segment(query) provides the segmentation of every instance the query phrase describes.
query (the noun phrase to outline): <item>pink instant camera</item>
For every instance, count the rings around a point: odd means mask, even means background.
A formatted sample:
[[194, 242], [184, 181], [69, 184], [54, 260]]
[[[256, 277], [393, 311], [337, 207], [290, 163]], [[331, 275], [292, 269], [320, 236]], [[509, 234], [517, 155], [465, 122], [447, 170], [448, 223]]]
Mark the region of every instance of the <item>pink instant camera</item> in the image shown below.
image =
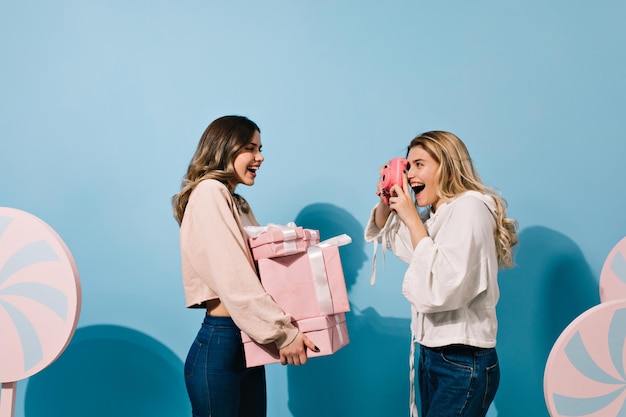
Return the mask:
[[381, 191], [384, 203], [389, 206], [390, 189], [397, 184], [402, 186], [403, 182], [402, 174], [408, 170], [408, 161], [404, 158], [393, 158], [386, 164], [381, 173]]

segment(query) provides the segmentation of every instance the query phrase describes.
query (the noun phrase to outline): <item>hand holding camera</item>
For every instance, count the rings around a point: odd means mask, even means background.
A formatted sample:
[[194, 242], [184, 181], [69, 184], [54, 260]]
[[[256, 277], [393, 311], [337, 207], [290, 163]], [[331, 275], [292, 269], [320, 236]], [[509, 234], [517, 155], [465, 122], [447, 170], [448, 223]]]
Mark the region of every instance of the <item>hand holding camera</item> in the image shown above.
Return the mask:
[[402, 187], [403, 183], [403, 173], [406, 173], [408, 169], [408, 161], [404, 158], [393, 158], [386, 164], [381, 171], [380, 182], [380, 190], [377, 195], [381, 196], [385, 205], [389, 206], [389, 198], [391, 195], [391, 188], [396, 184]]

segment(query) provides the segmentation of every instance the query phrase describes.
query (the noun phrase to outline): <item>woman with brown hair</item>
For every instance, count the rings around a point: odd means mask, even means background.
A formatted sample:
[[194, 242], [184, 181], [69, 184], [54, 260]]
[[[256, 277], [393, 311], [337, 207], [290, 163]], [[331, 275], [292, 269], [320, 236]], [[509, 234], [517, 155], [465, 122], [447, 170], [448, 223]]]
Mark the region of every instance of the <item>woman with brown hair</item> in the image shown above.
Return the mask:
[[189, 351], [185, 364], [185, 378], [194, 417], [213, 417], [266, 416], [266, 387], [264, 366], [246, 368], [240, 330], [260, 344], [274, 343], [279, 350], [281, 363], [299, 365], [307, 362], [306, 348], [317, 350], [316, 346], [291, 323], [291, 317], [283, 312], [261, 286], [248, 245], [244, 226], [259, 225], [244, 198], [234, 192], [238, 184], [252, 186], [263, 161], [260, 130], [254, 122], [242, 116], [224, 116], [213, 121], [204, 132], [185, 175], [180, 192], [172, 198], [174, 215], [180, 226], [180, 237], [183, 284], [187, 307], [207, 309], [204, 321]]

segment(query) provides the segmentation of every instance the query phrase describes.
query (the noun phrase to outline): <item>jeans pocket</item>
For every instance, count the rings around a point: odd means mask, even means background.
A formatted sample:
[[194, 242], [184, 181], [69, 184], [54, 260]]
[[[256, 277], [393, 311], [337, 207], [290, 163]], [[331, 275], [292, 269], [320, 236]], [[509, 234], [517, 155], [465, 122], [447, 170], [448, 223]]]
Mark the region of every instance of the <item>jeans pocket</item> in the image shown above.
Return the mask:
[[473, 357], [466, 354], [461, 354], [457, 352], [451, 352], [445, 351], [440, 353], [443, 362], [455, 367], [469, 372], [473, 372], [474, 366]]
[[483, 408], [489, 407], [495, 397], [499, 385], [500, 379], [500, 375], [499, 362], [496, 356], [496, 360], [494, 364], [485, 368], [486, 373], [486, 377], [485, 390], [483, 401]]
[[208, 358], [206, 366], [207, 372], [215, 375], [224, 374], [229, 374], [233, 372], [241, 372], [246, 369], [245, 364], [244, 353], [239, 330], [225, 329], [220, 329], [215, 331], [208, 347], [209, 351]]
[[200, 356], [202, 350], [203, 344], [196, 339], [192, 344], [188, 353], [184, 366], [184, 375], [186, 379], [192, 378], [195, 372], [198, 360]]

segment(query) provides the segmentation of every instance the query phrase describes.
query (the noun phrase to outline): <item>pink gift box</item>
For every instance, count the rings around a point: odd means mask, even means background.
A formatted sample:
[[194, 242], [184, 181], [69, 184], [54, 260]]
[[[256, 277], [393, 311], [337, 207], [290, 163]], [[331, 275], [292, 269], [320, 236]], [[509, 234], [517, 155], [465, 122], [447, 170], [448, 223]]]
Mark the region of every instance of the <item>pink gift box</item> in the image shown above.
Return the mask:
[[[307, 355], [309, 358], [328, 355], [332, 354], [348, 344], [349, 340], [348, 332], [344, 313], [334, 315], [315, 317], [297, 321], [293, 324], [303, 333], [314, 342], [320, 351], [316, 352], [311, 350], [307, 350]], [[251, 367], [280, 362], [278, 350], [274, 343], [263, 345], [256, 343], [243, 332], [241, 334], [243, 343], [247, 367]]]
[[320, 234], [319, 230], [309, 229], [304, 229], [304, 240], [308, 242], [310, 247], [311, 246], [315, 245], [320, 242]]
[[271, 258], [281, 256], [285, 256], [305, 252], [308, 247], [319, 242], [319, 232], [314, 230], [307, 229], [297, 226], [288, 226], [268, 225], [266, 231], [255, 237], [249, 238], [249, 245], [255, 260], [266, 258]]
[[258, 268], [262, 284], [265, 290], [286, 313], [291, 315], [293, 320], [300, 320], [315, 317], [347, 312], [350, 308], [344, 276], [338, 246], [333, 245], [321, 247], [315, 246], [308, 248], [307, 252], [294, 255], [258, 260]]

